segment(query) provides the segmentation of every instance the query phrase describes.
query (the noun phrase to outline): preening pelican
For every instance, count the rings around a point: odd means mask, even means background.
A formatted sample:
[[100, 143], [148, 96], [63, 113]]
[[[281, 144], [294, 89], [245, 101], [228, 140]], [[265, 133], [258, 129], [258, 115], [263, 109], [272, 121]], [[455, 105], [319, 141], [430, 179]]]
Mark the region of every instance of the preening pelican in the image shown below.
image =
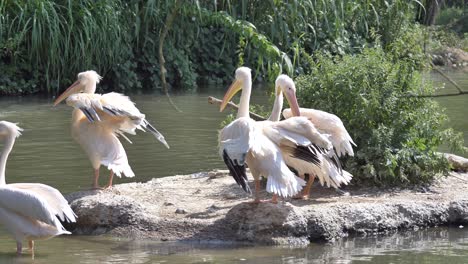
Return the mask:
[[98, 188], [99, 169], [101, 165], [106, 166], [110, 171], [109, 181], [106, 187], [111, 187], [113, 179], [114, 173], [120, 178], [122, 174], [128, 177], [135, 177], [134, 173], [129, 165], [126, 153], [121, 143], [117, 137], [119, 135], [131, 142], [123, 133], [128, 133], [134, 135], [136, 129], [145, 130], [149, 131], [161, 142], [169, 149], [169, 146], [160, 132], [145, 119], [145, 115], [140, 112], [128, 97], [118, 93], [95, 94], [96, 85], [103, 78], [94, 71], [86, 71], [78, 74], [78, 80], [74, 83], [55, 100], [54, 107], [66, 98], [67, 104], [75, 108], [72, 114], [72, 136], [82, 147], [88, 156], [94, 169], [94, 175], [93, 188]]
[[75, 222], [76, 216], [70, 207], [67, 201], [58, 190], [47, 185], [36, 183], [28, 183], [6, 184], [5, 175], [6, 162], [15, 142], [16, 138], [20, 136], [22, 129], [15, 124], [5, 121], [0, 121], [0, 140], [3, 140], [4, 146], [0, 158], [0, 223], [4, 225], [7, 231], [12, 234], [17, 243], [17, 254], [21, 254], [22, 250], [22, 240], [28, 240], [30, 249], [34, 257], [34, 240], [51, 238], [51, 237], [63, 234], [70, 234], [70, 232], [66, 231], [58, 219], [62, 221]]
[[[259, 181], [261, 176], [267, 177], [267, 192], [273, 193], [272, 202], [276, 202], [276, 196], [289, 197], [296, 195], [305, 184], [304, 180], [294, 175], [285, 162], [285, 154], [299, 157], [308, 160], [315, 160], [315, 155], [307, 153], [302, 155], [302, 149], [312, 145], [311, 141], [317, 142], [321, 149], [331, 149], [331, 144], [326, 137], [321, 136], [305, 118], [298, 117], [278, 122], [265, 121], [257, 122], [249, 117], [249, 105], [252, 82], [250, 68], [242, 67], [236, 70], [235, 80], [224, 96], [220, 109], [221, 112], [230, 100], [238, 91], [242, 90], [237, 116], [235, 120], [221, 130], [219, 136], [219, 152], [237, 183], [247, 192], [251, 193], [247, 180], [245, 162], [248, 166], [255, 181], [255, 202], [259, 202]], [[294, 108], [295, 104], [294, 98], [287, 97]]]
[[[355, 144], [340, 119], [335, 115], [319, 110], [303, 108], [299, 108], [300, 115], [308, 118], [308, 119], [319, 132], [327, 136], [330, 140], [333, 146], [333, 150], [318, 155], [319, 161], [316, 165], [288, 156], [286, 163], [297, 171], [300, 177], [304, 178], [305, 174], [309, 174], [309, 180], [301, 195], [304, 199], [308, 198], [309, 193], [315, 177], [318, 177], [321, 184], [330, 187], [338, 188], [343, 184], [347, 185], [353, 176], [341, 168], [341, 164], [337, 156], [341, 157], [347, 154], [353, 156], [354, 154], [352, 146]], [[295, 97], [296, 88], [292, 79], [286, 75], [280, 75], [275, 82], [275, 94], [276, 96], [272, 113], [269, 120], [276, 121], [280, 119], [280, 115], [283, 104], [283, 93]], [[296, 107], [283, 110], [283, 116], [287, 119], [298, 115]]]

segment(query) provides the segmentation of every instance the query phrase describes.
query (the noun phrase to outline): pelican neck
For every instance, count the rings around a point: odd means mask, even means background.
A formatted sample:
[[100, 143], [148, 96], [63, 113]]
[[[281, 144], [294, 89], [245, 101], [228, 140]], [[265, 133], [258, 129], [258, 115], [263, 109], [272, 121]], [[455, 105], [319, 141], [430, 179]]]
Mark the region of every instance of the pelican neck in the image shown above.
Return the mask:
[[249, 108], [252, 85], [252, 83], [251, 78], [247, 78], [243, 83], [242, 91], [240, 99], [238, 112], [237, 114], [237, 118], [246, 117], [250, 117], [249, 114]]
[[273, 121], [278, 121], [280, 120], [280, 116], [283, 106], [283, 93], [281, 92], [280, 94], [275, 97], [274, 106], [273, 104], [272, 112], [268, 120]]
[[5, 173], [6, 169], [6, 165], [8, 157], [13, 147], [15, 141], [15, 137], [14, 135], [10, 135], [5, 141], [2, 153], [0, 155], [0, 186], [2, 186], [6, 185]]
[[89, 85], [86, 85], [83, 90], [84, 93], [93, 94], [95, 93], [96, 89], [96, 82], [93, 83]]

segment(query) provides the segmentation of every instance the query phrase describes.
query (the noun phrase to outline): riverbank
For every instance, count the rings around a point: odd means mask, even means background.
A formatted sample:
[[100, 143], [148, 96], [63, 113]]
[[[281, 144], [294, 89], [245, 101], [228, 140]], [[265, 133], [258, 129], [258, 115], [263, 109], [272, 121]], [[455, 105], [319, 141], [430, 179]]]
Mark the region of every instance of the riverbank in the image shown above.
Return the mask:
[[[401, 189], [355, 188], [349, 185], [345, 190], [345, 194], [339, 194], [335, 190], [314, 186], [310, 200], [287, 200], [276, 204], [266, 203], [258, 204], [248, 203], [253, 199], [238, 187], [226, 171], [212, 171], [186, 175], [174, 176], [155, 179], [145, 183], [120, 184], [109, 190], [76, 192], [66, 196], [78, 217], [77, 225], [67, 227], [75, 234], [107, 234], [120, 237], [145, 238], [167, 241], [175, 240], [232, 243], [240, 242], [270, 244], [304, 245], [316, 240], [329, 241], [353, 234], [364, 235], [391, 232], [402, 229], [415, 229], [449, 224], [463, 225], [468, 223], [468, 174], [453, 172], [447, 177], [440, 178], [430, 186]], [[262, 193], [267, 199], [267, 193]]]

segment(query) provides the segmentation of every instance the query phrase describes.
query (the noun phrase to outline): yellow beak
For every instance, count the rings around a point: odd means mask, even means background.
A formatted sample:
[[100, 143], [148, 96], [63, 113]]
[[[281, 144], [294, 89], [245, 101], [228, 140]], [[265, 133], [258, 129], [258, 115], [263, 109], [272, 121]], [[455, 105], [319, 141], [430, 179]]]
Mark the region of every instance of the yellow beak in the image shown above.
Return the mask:
[[78, 80], [75, 82], [60, 95], [54, 102], [54, 106], [55, 106], [65, 99], [69, 97], [71, 95], [75, 93], [76, 93], [80, 92], [78, 91], [80, 87], [80, 81]]
[[242, 89], [242, 82], [238, 80], [235, 80], [230, 86], [228, 90], [224, 96], [222, 103], [220, 107], [220, 112], [222, 112], [225, 108], [234, 95]]

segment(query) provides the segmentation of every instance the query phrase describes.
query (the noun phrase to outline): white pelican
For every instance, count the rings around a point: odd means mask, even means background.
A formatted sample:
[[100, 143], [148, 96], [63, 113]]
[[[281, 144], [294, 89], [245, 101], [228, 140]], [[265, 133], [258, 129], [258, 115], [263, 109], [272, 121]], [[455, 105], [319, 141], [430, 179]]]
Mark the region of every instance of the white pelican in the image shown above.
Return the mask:
[[8, 232], [12, 234], [17, 243], [17, 254], [21, 254], [22, 250], [22, 241], [26, 239], [29, 243], [29, 247], [34, 257], [34, 240], [51, 238], [51, 237], [63, 234], [70, 234], [70, 232], [66, 231], [59, 220], [63, 221], [76, 222], [76, 215], [74, 214], [67, 201], [58, 190], [47, 185], [36, 183], [26, 183], [6, 184], [5, 175], [5, 170], [7, 159], [14, 145], [16, 138], [20, 136], [22, 129], [12, 123], [5, 121], [0, 121], [0, 140], [3, 140], [4, 146], [0, 158], [0, 224], [3, 224]]
[[[339, 188], [341, 184], [348, 184], [352, 177], [352, 175], [342, 169], [339, 161], [337, 155], [341, 157], [347, 154], [353, 156], [354, 154], [352, 146], [355, 144], [340, 119], [335, 115], [319, 110], [303, 108], [299, 108], [300, 115], [307, 117], [317, 130], [321, 133], [328, 136], [333, 146], [334, 150], [318, 155], [320, 162], [316, 165], [310, 164], [295, 158], [290, 157], [286, 160], [287, 164], [295, 169], [298, 173], [300, 177], [304, 179], [305, 174], [309, 174], [309, 179], [308, 183], [302, 192], [301, 197], [304, 199], [308, 198], [310, 190], [316, 176], [318, 177], [321, 184], [330, 187]], [[296, 88], [292, 79], [286, 75], [280, 75], [275, 82], [275, 94], [276, 96], [272, 113], [269, 120], [276, 121], [280, 119], [280, 115], [283, 104], [283, 98], [282, 93], [288, 93], [295, 97]], [[283, 110], [283, 116], [287, 119], [298, 114], [295, 108]]]
[[[259, 180], [261, 176], [267, 177], [267, 192], [273, 193], [272, 202], [276, 203], [276, 196], [289, 197], [296, 195], [305, 184], [304, 180], [296, 176], [286, 165], [283, 152], [294, 156], [298, 155], [308, 160], [316, 158], [310, 153], [302, 155], [301, 148], [309, 146], [314, 142], [322, 148], [327, 149], [331, 148], [331, 144], [326, 137], [321, 136], [306, 118], [298, 117], [278, 122], [265, 121], [257, 122], [249, 117], [249, 103], [252, 83], [250, 69], [246, 67], [241, 67], [236, 70], [235, 80], [224, 96], [220, 109], [221, 112], [233, 96], [240, 90], [242, 91], [236, 120], [232, 122], [221, 130], [219, 136], [219, 151], [236, 182], [246, 191], [250, 193], [245, 168], [246, 162], [255, 181], [255, 202], [259, 202]], [[294, 98], [287, 97], [293, 107], [298, 105]]]
[[131, 143], [131, 142], [123, 133], [128, 133], [134, 135], [136, 129], [147, 130], [151, 133], [168, 148], [169, 147], [162, 134], [158, 131], [145, 119], [145, 115], [140, 112], [128, 97], [118, 93], [95, 94], [96, 86], [102, 77], [98, 75], [95, 71], [86, 71], [78, 74], [78, 80], [74, 83], [55, 100], [54, 107], [66, 98], [67, 104], [75, 108], [72, 114], [72, 136], [82, 147], [88, 156], [94, 169], [94, 175], [93, 188], [98, 188], [99, 169], [101, 165], [107, 166], [110, 171], [109, 182], [105, 188], [111, 187], [114, 173], [120, 178], [122, 173], [127, 177], [135, 177], [134, 173], [129, 165], [126, 153], [122, 145], [117, 136], [120, 135]]

